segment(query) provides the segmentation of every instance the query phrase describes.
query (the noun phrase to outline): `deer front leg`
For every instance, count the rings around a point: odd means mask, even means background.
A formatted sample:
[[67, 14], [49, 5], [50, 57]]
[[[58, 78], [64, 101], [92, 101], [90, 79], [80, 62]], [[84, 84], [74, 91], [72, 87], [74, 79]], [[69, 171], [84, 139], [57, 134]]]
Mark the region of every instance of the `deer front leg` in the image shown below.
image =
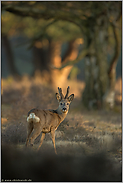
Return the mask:
[[51, 134], [52, 140], [54, 147], [55, 153], [57, 154], [55, 143], [55, 130], [51, 130]]
[[46, 134], [42, 132], [42, 134], [40, 142], [38, 149], [39, 150], [43, 142], [45, 135]]

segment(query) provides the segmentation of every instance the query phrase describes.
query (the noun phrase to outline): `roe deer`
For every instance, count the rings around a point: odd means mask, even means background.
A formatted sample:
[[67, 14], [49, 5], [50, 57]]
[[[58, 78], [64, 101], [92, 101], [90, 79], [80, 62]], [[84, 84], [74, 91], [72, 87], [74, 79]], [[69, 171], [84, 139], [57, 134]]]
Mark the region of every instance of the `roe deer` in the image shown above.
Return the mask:
[[60, 93], [56, 93], [56, 99], [58, 100], [59, 106], [56, 110], [50, 110], [52, 109], [46, 110], [44, 110], [35, 108], [29, 111], [28, 114], [27, 120], [28, 124], [28, 133], [26, 142], [26, 146], [27, 146], [29, 142], [29, 138], [33, 130], [32, 138], [31, 136], [30, 140], [32, 146], [34, 142], [34, 141], [40, 134], [42, 131], [42, 134], [40, 142], [38, 149], [38, 151], [42, 144], [46, 133], [51, 133], [51, 135], [54, 147], [55, 152], [57, 155], [55, 144], [55, 132], [60, 124], [65, 118], [68, 112], [70, 103], [74, 98], [74, 94], [72, 94], [68, 97], [70, 87], [68, 86], [66, 95], [64, 96], [62, 92], [62, 89], [58, 87], [58, 92]]

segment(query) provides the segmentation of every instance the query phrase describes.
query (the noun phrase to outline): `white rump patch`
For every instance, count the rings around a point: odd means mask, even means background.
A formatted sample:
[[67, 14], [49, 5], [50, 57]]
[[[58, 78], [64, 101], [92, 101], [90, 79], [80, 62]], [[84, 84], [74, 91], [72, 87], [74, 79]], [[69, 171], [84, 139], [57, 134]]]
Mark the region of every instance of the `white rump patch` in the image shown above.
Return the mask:
[[30, 114], [27, 118], [27, 122], [33, 121], [34, 122], [39, 122], [40, 120], [41, 119], [34, 114], [35, 113], [30, 113]]

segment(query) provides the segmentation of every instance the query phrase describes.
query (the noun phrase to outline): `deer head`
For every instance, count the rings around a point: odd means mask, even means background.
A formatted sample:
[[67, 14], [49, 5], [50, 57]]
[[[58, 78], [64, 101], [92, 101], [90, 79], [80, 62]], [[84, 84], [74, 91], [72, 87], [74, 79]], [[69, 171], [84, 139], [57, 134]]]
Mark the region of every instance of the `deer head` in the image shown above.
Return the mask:
[[69, 96], [68, 96], [70, 88], [68, 85], [66, 96], [65, 94], [65, 98], [62, 92], [62, 89], [58, 87], [58, 92], [60, 93], [56, 93], [56, 99], [58, 100], [59, 104], [59, 108], [62, 113], [67, 113], [69, 109], [69, 106], [71, 102], [74, 98], [74, 94], [72, 94]]

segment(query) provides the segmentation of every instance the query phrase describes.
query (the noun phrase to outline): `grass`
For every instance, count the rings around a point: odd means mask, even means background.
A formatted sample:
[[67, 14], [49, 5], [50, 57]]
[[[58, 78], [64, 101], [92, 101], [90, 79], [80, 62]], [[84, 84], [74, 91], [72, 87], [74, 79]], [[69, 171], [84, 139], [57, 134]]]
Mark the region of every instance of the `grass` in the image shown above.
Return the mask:
[[[66, 118], [59, 126], [56, 132], [56, 146], [59, 156], [69, 156], [76, 157], [85, 156], [89, 156], [97, 153], [104, 152], [119, 163], [122, 161], [122, 149], [121, 142], [122, 140], [121, 111], [104, 111], [106, 110], [94, 111], [95, 110], [88, 111], [82, 107], [81, 102], [81, 94], [85, 85], [79, 81], [76, 85], [70, 81], [71, 93], [74, 93], [76, 97], [75, 98], [70, 106], [70, 110]], [[27, 114], [30, 109], [35, 107], [39, 107], [43, 109], [53, 108], [57, 108], [58, 104], [55, 98], [55, 92], [53, 88], [43, 82], [40, 78], [36, 79], [30, 79], [26, 76], [19, 82], [11, 78], [2, 81], [2, 141], [2, 145], [6, 144], [9, 145], [15, 149], [20, 151], [25, 152], [25, 144], [27, 132], [27, 127], [26, 118]], [[49, 152], [54, 153], [53, 145], [51, 139], [50, 134], [46, 134], [46, 136], [42, 146], [39, 153], [45, 154]], [[33, 154], [35, 154], [39, 143], [40, 135], [36, 140], [33, 148], [29, 148], [30, 152], [33, 150]], [[116, 88], [118, 93], [119, 84], [118, 84]], [[22, 153], [22, 156], [27, 156]]]

